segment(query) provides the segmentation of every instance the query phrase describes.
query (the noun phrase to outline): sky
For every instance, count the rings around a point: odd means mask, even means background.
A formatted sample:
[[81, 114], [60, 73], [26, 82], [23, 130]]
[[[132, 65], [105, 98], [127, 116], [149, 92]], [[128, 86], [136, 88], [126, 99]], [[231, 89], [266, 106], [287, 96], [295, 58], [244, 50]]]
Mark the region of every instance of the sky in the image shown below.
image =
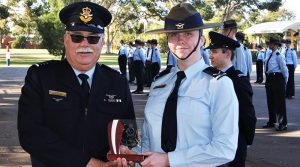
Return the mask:
[[300, 1], [298, 0], [282, 0], [285, 1], [283, 5], [283, 7], [289, 10], [294, 12], [296, 15], [296, 19], [299, 20], [300, 20], [300, 8], [299, 10], [300, 5]]

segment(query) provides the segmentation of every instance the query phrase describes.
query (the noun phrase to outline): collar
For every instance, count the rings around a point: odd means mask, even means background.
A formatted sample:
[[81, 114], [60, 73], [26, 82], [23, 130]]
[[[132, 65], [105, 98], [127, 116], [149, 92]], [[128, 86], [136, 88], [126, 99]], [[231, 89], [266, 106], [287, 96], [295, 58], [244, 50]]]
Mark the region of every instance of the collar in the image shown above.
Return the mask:
[[[197, 73], [199, 73], [200, 70], [201, 72], [206, 68], [208, 67], [205, 63], [202, 57], [201, 59], [200, 59], [192, 65], [185, 70], [184, 71], [187, 79], [193, 78]], [[176, 66], [176, 72], [174, 74], [176, 75], [177, 72], [181, 70], [177, 67], [179, 66]]]
[[[92, 68], [84, 73], [85, 74], [89, 76], [88, 81], [88, 82], [90, 85], [91, 86], [92, 84], [92, 80], [95, 70], [96, 65], [95, 64]], [[78, 80], [79, 80], [79, 83], [81, 83], [81, 81], [79, 77], [77, 76], [82, 73], [82, 72], [72, 67], [72, 68], [76, 75]]]
[[220, 70], [223, 72], [225, 72], [234, 65], [230, 64], [230, 65], [226, 67], [223, 69]]

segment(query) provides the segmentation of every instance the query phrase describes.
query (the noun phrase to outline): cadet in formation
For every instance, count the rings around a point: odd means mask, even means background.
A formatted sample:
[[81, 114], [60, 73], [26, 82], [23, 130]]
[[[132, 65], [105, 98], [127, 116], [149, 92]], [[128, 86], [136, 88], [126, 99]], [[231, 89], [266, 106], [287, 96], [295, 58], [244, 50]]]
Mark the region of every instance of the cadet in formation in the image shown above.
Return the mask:
[[269, 46], [272, 51], [271, 54], [267, 55], [265, 63], [266, 82], [265, 83], [267, 99], [268, 110], [269, 118], [268, 122], [262, 128], [274, 128], [276, 121], [279, 125], [276, 128], [277, 131], [282, 131], [287, 130], [287, 118], [286, 111], [285, 90], [285, 86], [288, 80], [289, 75], [284, 56], [279, 52], [279, 48], [281, 44], [279, 39], [272, 37], [269, 40]]
[[253, 93], [251, 85], [248, 78], [240, 71], [235, 69], [232, 64], [232, 60], [234, 55], [234, 49], [240, 46], [239, 42], [225, 36], [221, 34], [214, 32], [209, 32], [209, 35], [211, 43], [207, 48], [211, 50], [210, 55], [212, 66], [226, 73], [229, 78], [233, 81], [234, 87], [239, 103], [239, 133], [238, 146], [234, 160], [228, 164], [228, 166], [235, 167], [245, 167], [245, 164], [247, 152], [247, 146], [252, 144], [254, 139], [256, 122], [255, 110], [252, 101]]

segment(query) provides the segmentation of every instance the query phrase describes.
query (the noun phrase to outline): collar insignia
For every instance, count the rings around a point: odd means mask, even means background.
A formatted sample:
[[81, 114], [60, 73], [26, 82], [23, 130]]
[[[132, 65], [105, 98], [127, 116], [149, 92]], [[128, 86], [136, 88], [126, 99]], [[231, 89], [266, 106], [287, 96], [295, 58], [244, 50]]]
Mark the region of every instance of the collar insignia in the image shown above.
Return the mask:
[[118, 95], [112, 95], [106, 94], [107, 98], [108, 99], [104, 99], [104, 102], [114, 103], [118, 103], [122, 102], [122, 99], [116, 99], [116, 96]]
[[87, 7], [83, 8], [82, 9], [82, 13], [80, 13], [80, 20], [84, 22], [85, 23], [87, 23], [92, 20], [93, 16], [92, 18], [93, 14], [91, 14], [91, 9]]
[[179, 23], [175, 25], [177, 28], [178, 29], [183, 29], [185, 24], [181, 23]]

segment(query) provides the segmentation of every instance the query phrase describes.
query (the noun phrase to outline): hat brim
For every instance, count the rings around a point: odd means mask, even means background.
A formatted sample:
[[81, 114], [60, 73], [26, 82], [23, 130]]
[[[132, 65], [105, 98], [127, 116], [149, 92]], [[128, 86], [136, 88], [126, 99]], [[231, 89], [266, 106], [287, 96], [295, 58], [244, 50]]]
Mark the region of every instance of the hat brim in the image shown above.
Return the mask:
[[210, 28], [221, 27], [222, 25], [222, 23], [209, 23], [202, 25], [203, 26], [187, 29], [173, 29], [167, 30], [163, 28], [164, 29], [158, 29], [147, 31], [146, 34], [159, 34], [164, 33], [179, 32], [194, 31], [192, 30], [206, 29]]

